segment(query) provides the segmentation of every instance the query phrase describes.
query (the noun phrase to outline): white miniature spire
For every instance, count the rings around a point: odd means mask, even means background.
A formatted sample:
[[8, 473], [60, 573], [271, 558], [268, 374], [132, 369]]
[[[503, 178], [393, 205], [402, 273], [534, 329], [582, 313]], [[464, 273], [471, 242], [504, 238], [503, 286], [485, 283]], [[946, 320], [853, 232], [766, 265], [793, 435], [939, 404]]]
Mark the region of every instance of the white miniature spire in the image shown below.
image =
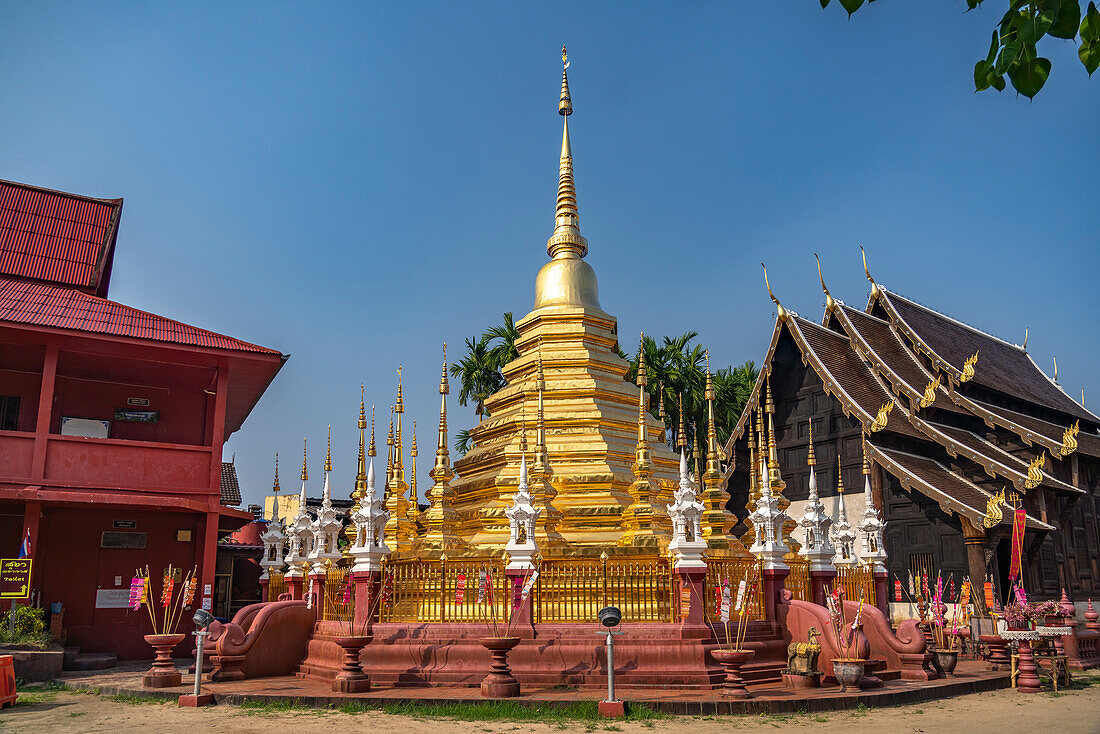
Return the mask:
[[348, 551], [355, 560], [352, 573], [367, 573], [380, 572], [383, 559], [390, 553], [390, 549], [384, 541], [384, 528], [390, 514], [384, 509], [384, 502], [377, 496], [374, 463], [372, 456], [368, 467], [366, 495], [361, 500], [359, 509], [352, 515], [351, 520], [356, 529], [356, 541]]
[[865, 502], [863, 516], [858, 525], [862, 538], [862, 559], [873, 567], [874, 573], [886, 573], [885, 562], [887, 558], [886, 550], [884, 544], [884, 531], [886, 523], [882, 520], [881, 515], [875, 507], [874, 499], [870, 481], [870, 466], [867, 443], [865, 438], [864, 445], [863, 471], [865, 484], [864, 489], [864, 498]]
[[833, 561], [834, 566], [854, 566], [858, 560], [856, 556], [854, 546], [856, 535], [848, 521], [844, 499], [843, 484], [838, 455], [838, 502], [837, 519], [831, 524], [831, 537], [835, 550]]
[[674, 568], [706, 568], [703, 554], [707, 546], [702, 536], [701, 520], [704, 507], [697, 499], [696, 489], [689, 475], [685, 447], [681, 445], [679, 486], [674, 492], [674, 502], [666, 507], [673, 526], [673, 536], [668, 548], [674, 559]]
[[534, 557], [538, 550], [535, 540], [535, 528], [541, 509], [534, 507], [528, 484], [528, 472], [525, 453], [521, 453], [521, 462], [517, 490], [513, 498], [513, 505], [504, 512], [509, 521], [510, 536], [504, 550], [509, 554], [508, 570], [527, 570], [535, 568]]
[[324, 572], [325, 562], [338, 560], [341, 556], [338, 546], [338, 537], [343, 525], [331, 503], [331, 491], [330, 476], [332, 468], [331, 459], [331, 427], [330, 425], [328, 447], [324, 469], [322, 500], [316, 520], [311, 525], [314, 537], [314, 546], [308, 558], [314, 562], [310, 573], [319, 574]]
[[825, 508], [819, 497], [816, 479], [812, 426], [811, 421], [808, 453], [809, 477], [809, 497], [803, 513], [797, 524], [804, 529], [803, 541], [798, 553], [809, 561], [811, 571], [833, 571], [832, 559], [836, 551], [831, 542], [829, 530], [832, 522], [826, 513]]

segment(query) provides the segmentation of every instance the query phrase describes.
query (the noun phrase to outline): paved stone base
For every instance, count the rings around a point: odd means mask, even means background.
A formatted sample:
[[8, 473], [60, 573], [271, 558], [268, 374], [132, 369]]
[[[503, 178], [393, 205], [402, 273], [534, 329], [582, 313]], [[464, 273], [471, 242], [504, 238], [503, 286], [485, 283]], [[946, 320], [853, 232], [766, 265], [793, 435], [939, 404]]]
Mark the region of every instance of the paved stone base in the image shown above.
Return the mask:
[[[785, 713], [850, 709], [861, 704], [870, 707], [894, 706], [1009, 687], [1008, 673], [989, 671], [986, 664], [974, 661], [960, 661], [954, 678], [925, 681], [890, 680], [879, 689], [841, 693], [836, 686], [808, 689], [788, 689], [779, 684], [756, 684], [748, 686], [754, 697], [748, 700], [729, 700], [713, 688], [634, 688], [618, 692], [628, 707], [635, 702], [669, 713], [694, 715], [756, 713]], [[313, 707], [338, 707], [350, 701], [376, 706], [409, 700], [431, 705], [486, 701], [477, 689], [466, 686], [413, 687], [392, 685], [375, 685], [368, 693], [356, 694], [333, 693], [330, 682], [314, 681], [291, 676], [203, 684], [203, 691], [220, 704], [239, 704], [246, 701], [265, 702], [285, 701]], [[59, 681], [67, 688], [111, 695], [128, 695], [177, 701], [180, 696], [191, 693], [194, 678], [184, 675], [183, 685], [175, 688], [147, 689], [141, 686], [142, 665], [124, 665], [113, 671], [63, 674]], [[597, 686], [569, 688], [523, 685], [521, 696], [509, 700], [525, 705], [566, 706], [578, 701], [599, 701], [606, 696], [606, 688]]]

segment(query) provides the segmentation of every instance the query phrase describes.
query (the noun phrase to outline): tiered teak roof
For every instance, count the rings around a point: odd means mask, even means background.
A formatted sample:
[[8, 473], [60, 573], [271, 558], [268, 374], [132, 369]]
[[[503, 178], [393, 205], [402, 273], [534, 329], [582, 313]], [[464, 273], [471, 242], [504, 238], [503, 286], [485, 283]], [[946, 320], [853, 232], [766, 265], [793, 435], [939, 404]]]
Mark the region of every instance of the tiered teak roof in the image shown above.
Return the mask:
[[[981, 527], [988, 501], [1003, 488], [1024, 494], [1035, 487], [1075, 496], [1084, 491], [1055, 476], [1054, 462], [1077, 452], [1090, 457], [1100, 457], [1100, 419], [1068, 396], [1043, 373], [1024, 350], [889, 291], [872, 281], [871, 296], [864, 312], [834, 300], [825, 287], [826, 307], [820, 326], [778, 306], [779, 314], [762, 372], [748, 403], [750, 409], [760, 404], [764, 382], [781, 339], [790, 337], [805, 363], [818, 375], [826, 390], [870, 438], [870, 456], [908, 490], [917, 491]], [[736, 458], [735, 446], [745, 432], [748, 409], [729, 439], [727, 454]], [[1049, 531], [1056, 518], [1042, 520], [1029, 514], [1028, 529]], [[1000, 524], [1011, 524], [1011, 513], [1005, 513]], [[735, 469], [732, 461], [726, 477]]]

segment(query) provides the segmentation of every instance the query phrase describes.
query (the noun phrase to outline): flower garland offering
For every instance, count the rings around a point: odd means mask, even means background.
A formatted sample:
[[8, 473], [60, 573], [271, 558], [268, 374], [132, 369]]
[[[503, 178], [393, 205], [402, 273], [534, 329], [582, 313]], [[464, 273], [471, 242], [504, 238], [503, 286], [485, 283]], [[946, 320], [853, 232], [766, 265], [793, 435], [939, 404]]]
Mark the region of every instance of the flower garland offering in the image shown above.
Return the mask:
[[[159, 598], [153, 596], [151, 586], [151, 576], [147, 565], [144, 570], [137, 569], [131, 583], [129, 607], [137, 611], [144, 604], [149, 614], [154, 635], [174, 634], [183, 615], [183, 611], [189, 608], [193, 601], [198, 581], [197, 576], [197, 567], [188, 572], [179, 586], [180, 592], [176, 594], [175, 574], [180, 570], [170, 565], [165, 569], [162, 579], [162, 588]], [[158, 607], [163, 610], [160, 616], [156, 611]], [[156, 598], [159, 603], [153, 603]]]

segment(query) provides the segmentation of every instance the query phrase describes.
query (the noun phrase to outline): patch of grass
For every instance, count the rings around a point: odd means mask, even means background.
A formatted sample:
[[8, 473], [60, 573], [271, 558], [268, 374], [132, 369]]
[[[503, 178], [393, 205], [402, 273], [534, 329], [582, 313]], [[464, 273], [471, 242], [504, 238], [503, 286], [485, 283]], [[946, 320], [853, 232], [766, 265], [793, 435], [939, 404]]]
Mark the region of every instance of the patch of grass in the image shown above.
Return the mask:
[[[240, 704], [240, 708], [246, 715], [267, 715], [288, 712], [309, 710], [297, 699], [290, 700], [274, 700], [268, 701], [246, 700]], [[361, 706], [365, 712], [368, 708], [355, 702], [350, 702], [344, 706]], [[324, 710], [315, 709], [319, 712]]]
[[25, 690], [17, 690], [18, 698], [16, 705], [20, 706], [24, 705], [29, 706], [37, 705], [54, 701], [58, 695], [55, 691], [33, 692], [28, 692]]
[[358, 701], [353, 701], [342, 704], [336, 709], [342, 713], [355, 715], [368, 712], [371, 708]]
[[68, 717], [76, 717], [86, 715], [87, 712], [70, 712]]
[[817, 723], [827, 723], [829, 720], [828, 716], [820, 714], [818, 714], [813, 717], [813, 721]]
[[863, 717], [867, 715], [870, 710], [865, 704], [859, 703], [851, 713], [850, 715], [854, 717]]
[[162, 705], [169, 702], [161, 699], [141, 696], [130, 694], [118, 694], [109, 696], [108, 699], [115, 702], [135, 705], [158, 704]]
[[41, 682], [25, 683], [21, 679], [17, 679], [17, 689], [20, 691], [37, 692], [50, 691], [58, 691], [65, 690], [65, 687], [60, 683], [54, 680]]

